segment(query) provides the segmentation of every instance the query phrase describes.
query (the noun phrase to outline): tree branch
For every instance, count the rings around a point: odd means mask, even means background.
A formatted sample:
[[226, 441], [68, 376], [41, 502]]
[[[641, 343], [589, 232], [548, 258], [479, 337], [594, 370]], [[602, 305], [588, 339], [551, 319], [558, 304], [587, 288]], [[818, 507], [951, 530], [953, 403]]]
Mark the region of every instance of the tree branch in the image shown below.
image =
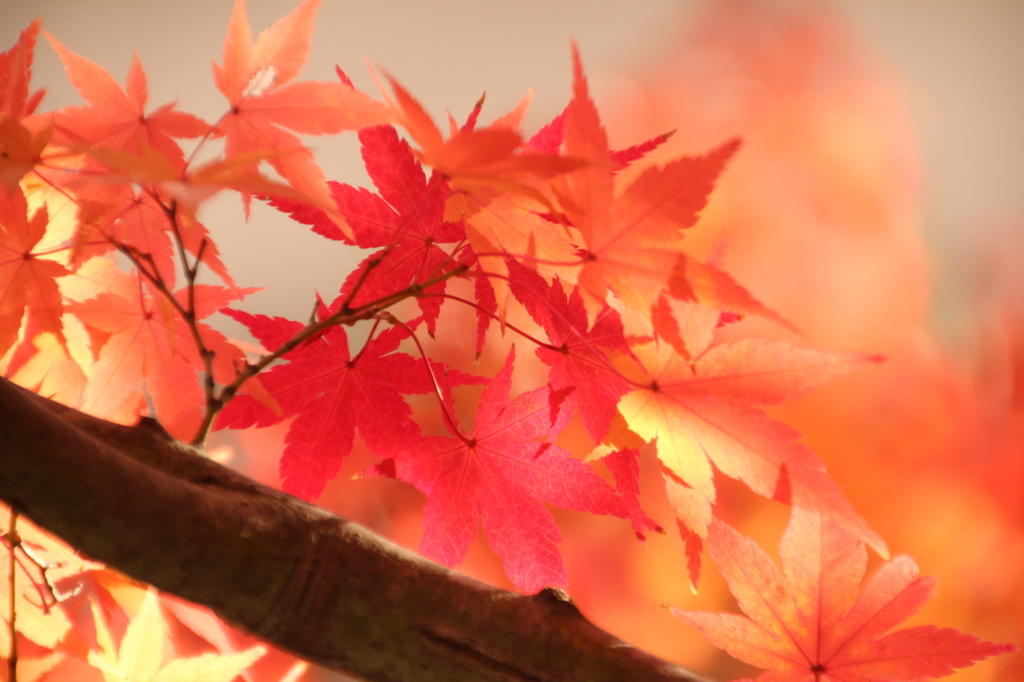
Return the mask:
[[135, 427], [119, 426], [67, 408], [0, 379], [0, 499], [83, 552], [155, 587], [211, 608], [227, 621], [311, 662], [371, 680], [392, 681], [599, 682], [697, 682], [695, 674], [625, 644], [587, 621], [567, 597], [552, 589], [528, 597], [490, 587], [430, 562], [324, 510], [250, 480], [201, 456], [195, 449], [172, 440], [155, 421], [144, 419]]

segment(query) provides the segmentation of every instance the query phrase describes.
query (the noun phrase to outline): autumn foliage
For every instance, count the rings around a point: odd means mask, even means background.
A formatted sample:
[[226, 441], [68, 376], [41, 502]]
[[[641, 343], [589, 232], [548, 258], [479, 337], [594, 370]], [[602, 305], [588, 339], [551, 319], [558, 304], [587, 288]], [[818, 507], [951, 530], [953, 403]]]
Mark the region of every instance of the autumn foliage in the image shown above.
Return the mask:
[[[936, 586], [907, 555], [891, 558], [884, 538], [843, 492], [843, 483], [776, 408], [848, 374], [875, 372], [893, 347], [864, 337], [865, 351], [813, 349], [806, 336], [827, 338], [798, 305], [770, 307], [722, 265], [733, 247], [725, 239], [690, 238], [717, 184], [747, 152], [736, 130], [669, 158], [664, 132], [618, 148], [612, 144], [591, 96], [581, 54], [572, 46], [573, 88], [564, 111], [536, 132], [521, 124], [529, 100], [484, 126], [482, 100], [463, 117], [439, 125], [397, 78], [380, 69], [377, 93], [359, 92], [340, 68], [335, 82], [301, 81], [319, 0], [308, 0], [253, 40], [242, 0], [237, 1], [213, 78], [226, 112], [214, 123], [149, 99], [145, 69], [134, 57], [124, 84], [32, 23], [0, 60], [0, 369], [11, 381], [97, 417], [129, 424], [148, 414], [179, 440], [203, 446], [215, 431], [278, 428], [284, 436], [278, 471], [283, 491], [314, 502], [344, 470], [353, 489], [395, 478], [423, 494], [419, 553], [445, 566], [459, 566], [481, 531], [512, 587], [524, 593], [574, 586], [560, 549], [562, 509], [610, 517], [640, 543], [659, 533], [681, 546], [678, 580], [697, 591], [707, 549], [745, 616], [671, 610], [734, 657], [768, 671], [761, 680], [913, 680], [941, 675], [1015, 648], [927, 624], [891, 632], [930, 600]], [[83, 560], [20, 520], [6, 539], [16, 571], [17, 626], [23, 679], [230, 680], [266, 652], [195, 608], [141, 589], [110, 569]], [[311, 307], [285, 320], [245, 309], [250, 289], [235, 281], [216, 247], [216, 227], [202, 224], [203, 202], [221, 192], [236, 192], [247, 215], [252, 202], [267, 202], [319, 236], [367, 251], [331, 296], [310, 296]], [[725, 497], [744, 494], [729, 479], [791, 512], [780, 550], [781, 568], [729, 524], [742, 515]], [[372, 189], [328, 181], [302, 135], [356, 134]], [[85, 104], [47, 112], [30, 84], [32, 57], [40, 36], [55, 50]], [[296, 679], [306, 668], [274, 651], [252, 670], [253, 679]], [[245, 327], [253, 340], [232, 340], [222, 331], [226, 317]], [[166, 627], [183, 633], [173, 661], [164, 649]], [[863, 585], [869, 549], [883, 562]], [[721, 231], [730, 204], [711, 217], [711, 232]], [[15, 643], [0, 632], [3, 654]]]

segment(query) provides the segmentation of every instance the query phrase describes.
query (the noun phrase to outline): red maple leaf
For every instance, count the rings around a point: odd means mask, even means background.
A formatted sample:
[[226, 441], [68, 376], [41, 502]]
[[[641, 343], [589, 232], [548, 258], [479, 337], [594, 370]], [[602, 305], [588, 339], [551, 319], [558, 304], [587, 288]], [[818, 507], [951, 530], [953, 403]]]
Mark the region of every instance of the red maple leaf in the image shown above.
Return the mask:
[[449, 220], [465, 219], [466, 235], [477, 256], [480, 269], [497, 277], [492, 282], [499, 314], [503, 318], [507, 293], [505, 255], [525, 256], [549, 275], [552, 271], [550, 263], [575, 263], [575, 250], [561, 227], [553, 225], [537, 212], [552, 209], [546, 184], [550, 178], [584, 166], [586, 162], [524, 145], [519, 129], [530, 95], [517, 108], [486, 127], [476, 128], [481, 102], [475, 107], [466, 124], [460, 127], [451, 121], [451, 133], [447, 141], [419, 102], [388, 74], [395, 97], [391, 98], [381, 89], [399, 124], [403, 126], [418, 146], [413, 154], [444, 177], [453, 192], [447, 197], [445, 215]]
[[[400, 139], [392, 126], [372, 126], [358, 132], [366, 168], [379, 193], [333, 181], [328, 182], [337, 209], [351, 229], [352, 235], [345, 235], [324, 210], [303, 203], [284, 199], [271, 199], [269, 203], [325, 237], [365, 248], [379, 248], [350, 273], [342, 287], [340, 299], [351, 307], [357, 307], [388, 296], [439, 275], [455, 263], [451, 255], [438, 245], [460, 242], [466, 236], [461, 223], [446, 222], [443, 218], [445, 200], [450, 194], [446, 181], [436, 172], [428, 180], [406, 141]], [[428, 295], [416, 298], [432, 336], [445, 288], [443, 281], [423, 289]]]
[[535, 272], [511, 260], [509, 266], [511, 291], [546, 332], [551, 346], [537, 348], [537, 356], [550, 367], [548, 384], [554, 395], [565, 395], [565, 407], [571, 410], [579, 408], [585, 426], [593, 439], [599, 443], [606, 437], [620, 398], [629, 391], [629, 386], [615, 370], [605, 355], [606, 350], [630, 354], [618, 313], [606, 307], [589, 325], [582, 297], [576, 287], [567, 298], [561, 282], [557, 280], [550, 286]]
[[601, 460], [612, 475], [618, 490], [623, 499], [628, 518], [632, 524], [638, 540], [645, 542], [647, 528], [662, 534], [666, 533], [659, 525], [645, 515], [640, 506], [639, 461], [639, 452], [634, 449], [627, 449], [614, 451], [602, 457]]
[[728, 613], [691, 612], [671, 607], [670, 611], [706, 636], [713, 645], [752, 665], [769, 670], [757, 679], [764, 682], [892, 682], [944, 676], [987, 657], [1017, 650], [1016, 646], [986, 642], [956, 630], [927, 625], [889, 632], [916, 612], [933, 597], [937, 579], [919, 576], [915, 561], [904, 555], [883, 564], [858, 594], [868, 558], [864, 545], [835, 522], [796, 507], [780, 544], [781, 571], [757, 545], [717, 519], [711, 524], [708, 538], [713, 558], [746, 617]]
[[246, 16], [244, 0], [237, 0], [228, 28], [223, 51], [223, 66], [214, 65], [214, 77], [217, 88], [229, 101], [231, 109], [217, 124], [217, 130], [226, 137], [225, 152], [229, 156], [271, 149], [282, 153], [266, 158], [276, 171], [294, 187], [331, 215], [343, 230], [349, 230], [339, 215], [335, 214], [325, 178], [312, 153], [293, 132], [314, 135], [331, 134], [389, 122], [392, 117], [387, 107], [349, 86], [339, 82], [293, 81], [307, 60], [314, 18], [321, 0], [307, 0], [260, 35], [254, 45]]
[[561, 540], [558, 529], [542, 502], [568, 509], [626, 517], [629, 511], [609, 485], [584, 464], [551, 442], [568, 420], [564, 411], [552, 425], [548, 388], [535, 389], [509, 400], [515, 351], [511, 351], [502, 369], [482, 393], [472, 434], [451, 425], [454, 437], [428, 436], [395, 452], [393, 458], [374, 468], [373, 473], [387, 474], [411, 483], [429, 496], [423, 512], [424, 533], [420, 549], [423, 555], [450, 567], [461, 561], [481, 524], [489, 545], [500, 557], [505, 571], [519, 591], [534, 593], [546, 586], [566, 586], [566, 573], [556, 544]]
[[[280, 467], [284, 491], [309, 500], [319, 497], [327, 483], [335, 476], [351, 450], [357, 428], [364, 441], [376, 452], [390, 452], [396, 441], [419, 438], [419, 430], [412, 418], [412, 411], [402, 395], [429, 393], [435, 389], [434, 380], [423, 361], [404, 353], [393, 352], [408, 334], [401, 326], [387, 329], [369, 341], [357, 355], [351, 356], [346, 331], [341, 327], [333, 327], [316, 339], [287, 354], [288, 364], [277, 366], [260, 375], [263, 384], [282, 410], [278, 413], [251, 397], [241, 396], [234, 399], [218, 417], [216, 428], [241, 428], [269, 426], [293, 415], [298, 415], [289, 427]], [[229, 309], [226, 314], [246, 325], [265, 348], [275, 349], [303, 329], [303, 324]], [[438, 363], [434, 365], [435, 375], [444, 375], [452, 385], [480, 382], [481, 378], [446, 369]]]
[[[339, 210], [353, 230], [356, 245], [366, 248], [382, 248], [369, 256], [348, 277], [340, 290], [343, 298], [351, 297], [350, 306], [355, 307], [387, 297], [412, 285], [421, 284], [451, 268], [455, 263], [451, 255], [438, 245], [458, 242], [466, 237], [462, 224], [443, 221], [444, 206], [449, 190], [443, 178], [436, 172], [428, 181], [408, 145], [391, 126], [376, 126], [359, 132], [366, 169], [381, 195], [347, 185], [333, 184], [332, 193]], [[416, 298], [427, 325], [428, 332], [433, 335], [442, 300], [438, 295]], [[429, 294], [443, 294], [445, 286], [443, 281], [423, 290]]]

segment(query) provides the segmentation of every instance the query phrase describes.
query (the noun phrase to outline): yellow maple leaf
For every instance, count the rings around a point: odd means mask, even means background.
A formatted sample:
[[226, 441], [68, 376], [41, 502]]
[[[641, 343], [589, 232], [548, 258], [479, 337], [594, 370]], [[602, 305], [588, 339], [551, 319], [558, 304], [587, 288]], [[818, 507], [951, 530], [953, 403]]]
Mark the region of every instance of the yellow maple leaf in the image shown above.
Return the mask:
[[171, 660], [165, 665], [166, 628], [155, 590], [148, 590], [139, 610], [128, 626], [116, 652], [108, 627], [96, 603], [91, 602], [96, 628], [96, 636], [100, 651], [89, 651], [88, 663], [101, 671], [106, 682], [230, 682], [267, 651], [264, 647], [258, 646], [233, 654], [206, 654], [195, 657]]

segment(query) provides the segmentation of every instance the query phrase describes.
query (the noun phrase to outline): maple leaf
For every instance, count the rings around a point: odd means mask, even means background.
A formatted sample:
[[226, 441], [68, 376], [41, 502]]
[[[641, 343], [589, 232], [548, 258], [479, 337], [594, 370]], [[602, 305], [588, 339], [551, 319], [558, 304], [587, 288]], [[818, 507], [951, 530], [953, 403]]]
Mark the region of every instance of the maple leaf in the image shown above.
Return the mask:
[[225, 136], [225, 151], [228, 157], [249, 152], [271, 149], [283, 152], [266, 160], [294, 187], [327, 211], [344, 232], [349, 229], [340, 215], [335, 214], [324, 175], [311, 153], [291, 131], [302, 134], [323, 135], [391, 122], [391, 115], [387, 107], [349, 86], [339, 82], [293, 81], [307, 60], [314, 18], [321, 0], [307, 0], [260, 35], [253, 44], [243, 0], [236, 0], [224, 44], [222, 66], [213, 64], [216, 87], [229, 101], [231, 109], [217, 124], [217, 130]]
[[[612, 172], [616, 173], [626, 168], [666, 142], [673, 136], [674, 130], [651, 138], [646, 141], [621, 150], [611, 151], [609, 155], [612, 163]], [[554, 153], [562, 146], [564, 139], [564, 122], [568, 111], [567, 107], [526, 142], [526, 146], [539, 151]]]
[[62, 318], [62, 332], [65, 338], [64, 343], [52, 333], [44, 332], [36, 333], [34, 316], [30, 316], [23, 333], [26, 339], [21, 349], [27, 357], [23, 363], [12, 363], [7, 369], [11, 381], [68, 406], [80, 407], [82, 395], [87, 384], [87, 378], [82, 368], [90, 366], [92, 358], [89, 349], [88, 334], [81, 322], [73, 315], [65, 314]]
[[43, 153], [50, 140], [52, 130], [48, 125], [34, 132], [17, 120], [4, 112], [0, 112], [0, 186], [10, 192], [16, 190], [21, 179], [42, 161]]
[[465, 215], [466, 233], [482, 271], [491, 276], [500, 315], [504, 314], [508, 290], [508, 259], [512, 257], [535, 269], [549, 280], [579, 261], [578, 250], [570, 238], [569, 230], [552, 222], [536, 210], [540, 207], [533, 202], [524, 202], [522, 196], [506, 193], [488, 198], [485, 202], [473, 200], [467, 202], [474, 209]]
[[703, 156], [678, 158], [664, 165], [646, 168], [630, 185], [616, 192], [613, 175], [622, 164], [656, 145], [658, 138], [618, 153], [609, 150], [607, 136], [589, 92], [577, 48], [573, 45], [574, 93], [563, 120], [565, 153], [591, 162], [585, 168], [552, 180], [552, 188], [566, 217], [582, 238], [582, 264], [574, 275], [591, 318], [604, 307], [610, 290], [624, 305], [648, 317], [664, 291], [680, 299], [693, 299], [722, 309], [761, 315], [792, 328], [782, 317], [756, 300], [749, 292], [713, 265], [698, 263], [684, 253], [679, 244], [684, 230], [694, 225], [720, 173], [739, 146], [739, 140], [731, 140]]
[[501, 371], [490, 382], [480, 398], [473, 433], [465, 434], [452, 425], [454, 438], [430, 436], [404, 446], [371, 472], [409, 481], [428, 496], [423, 515], [424, 532], [420, 548], [422, 555], [451, 567], [461, 561], [481, 524], [489, 545], [501, 559], [505, 571], [519, 591], [532, 594], [547, 586], [566, 586], [566, 572], [556, 545], [561, 540], [558, 529], [542, 502], [569, 509], [627, 517], [630, 512], [608, 484], [585, 465], [551, 441], [569, 420], [565, 412], [552, 424], [548, 388], [535, 389], [509, 400], [515, 352], [512, 348]]
[[137, 153], [143, 149], [143, 144], [156, 148], [181, 171], [185, 164], [181, 147], [171, 138], [195, 138], [211, 132], [210, 125], [192, 114], [174, 110], [175, 103], [164, 105], [147, 115], [145, 111], [148, 95], [146, 76], [137, 54], [133, 54], [126, 81], [127, 91], [120, 86], [106, 70], [93, 62], [70, 51], [52, 36], [44, 32], [45, 36], [60, 58], [71, 82], [89, 106], [67, 107], [53, 113], [54, 143], [75, 147], [96, 145]]
[[206, 654], [196, 657], [175, 659], [164, 665], [165, 647], [167, 639], [166, 626], [155, 591], [148, 590], [137, 613], [129, 622], [119, 646], [115, 649], [109, 628], [96, 602], [90, 600], [100, 651], [89, 650], [88, 663], [101, 671], [106, 682], [231, 682], [244, 670], [266, 653], [265, 647], [258, 646], [233, 654]]
[[902, 555], [882, 565], [858, 594], [857, 589], [866, 571], [867, 555], [864, 545], [834, 521], [795, 507], [780, 546], [781, 571], [758, 546], [719, 520], [712, 522], [708, 537], [712, 556], [745, 616], [669, 609], [732, 656], [768, 671], [757, 678], [764, 682], [848, 682], [905, 681], [944, 676], [987, 657], [1017, 650], [1016, 646], [986, 642], [956, 630], [927, 625], [889, 632], [916, 612], [933, 597], [937, 579], [919, 576], [916, 562]]
[[12, 48], [0, 54], [0, 110], [17, 121], [32, 114], [41, 100], [45, 91], [41, 89], [29, 94], [29, 85], [35, 45], [41, 22], [36, 18], [20, 34], [18, 40]]
[[566, 111], [564, 123], [564, 143], [567, 154], [587, 159], [591, 162], [587, 167], [558, 179], [553, 185], [560, 204], [573, 226], [580, 231], [586, 253], [577, 279], [592, 314], [605, 302], [609, 287], [626, 305], [641, 311], [650, 310], [662, 290], [667, 288], [670, 275], [682, 253], [674, 245], [682, 235], [682, 230], [692, 226], [712, 187], [713, 182], [737, 147], [737, 142], [729, 143], [706, 157], [679, 159], [664, 167], [647, 168], [616, 200], [614, 196], [613, 163], [605, 131], [589, 93], [578, 51], [573, 44], [573, 97]]
[[601, 459], [612, 475], [618, 490], [623, 499], [628, 518], [633, 526], [637, 539], [643, 543], [646, 539], [646, 530], [650, 529], [662, 534], [666, 533], [660, 526], [645, 515], [640, 506], [639, 463], [639, 451], [631, 449], [610, 452]]
[[560, 281], [556, 281], [550, 286], [535, 272], [513, 261], [509, 263], [511, 291], [547, 334], [551, 347], [537, 348], [537, 356], [550, 367], [548, 384], [554, 395], [567, 394], [565, 407], [570, 410], [579, 408], [585, 426], [593, 439], [599, 443], [606, 437], [620, 398], [631, 389], [611, 365], [605, 353], [612, 351], [630, 354], [618, 313], [606, 307], [590, 326], [579, 289], [574, 287], [571, 295], [567, 297]]
[[390, 97], [382, 86], [378, 86], [396, 122], [408, 132], [419, 147], [415, 153], [419, 159], [443, 175], [454, 190], [481, 196], [492, 196], [494, 191], [522, 194], [546, 204], [545, 199], [535, 186], [536, 180], [559, 175], [586, 165], [583, 161], [553, 154], [537, 153], [529, 150], [523, 154], [523, 141], [518, 127], [531, 95], [527, 95], [517, 108], [486, 127], [478, 128], [471, 124], [458, 128], [454, 127], [447, 141], [421, 104], [389, 74], [385, 73], [395, 98]]
[[[170, 434], [180, 439], [191, 438], [202, 419], [202, 408], [205, 403], [197, 372], [204, 371], [204, 365], [187, 324], [163, 296], [148, 296], [137, 277], [125, 275], [110, 289], [86, 301], [72, 303], [67, 307], [87, 326], [108, 336], [99, 349], [83, 398], [82, 410], [98, 416], [118, 415], [125, 404], [137, 405], [141, 403], [143, 381], [161, 422]], [[220, 383], [228, 383], [235, 378], [234, 363], [245, 360], [242, 352], [209, 326], [197, 322], [196, 326], [208, 350], [216, 353], [213, 364], [214, 376]], [[201, 319], [255, 290], [249, 289], [227, 290], [209, 285], [195, 286], [195, 318]], [[181, 301], [188, 297], [187, 290], [176, 293]]]
[[[408, 332], [398, 326], [376, 335], [354, 358], [350, 353], [347, 334], [342, 327], [332, 327], [325, 334], [286, 355], [289, 364], [277, 366], [260, 375], [263, 384], [282, 409], [277, 413], [254, 399], [241, 396], [232, 400], [218, 417], [216, 428], [241, 428], [269, 426], [293, 415], [298, 415], [289, 427], [280, 467], [284, 491], [307, 500], [315, 500], [338, 471], [351, 450], [357, 428], [364, 441], [375, 451], [388, 448], [394, 439], [419, 437], [419, 430], [412, 419], [412, 411], [402, 394], [423, 394], [434, 390], [434, 382], [423, 362], [407, 354], [394, 352]], [[228, 309], [227, 314], [246, 326], [266, 348], [275, 349], [303, 329], [301, 323]], [[437, 374], [444, 373], [453, 384], [477, 383], [483, 379], [438, 366]]]
[[12, 192], [0, 189], [0, 357], [15, 343], [26, 308], [30, 308], [42, 331], [53, 333], [59, 340], [63, 341], [61, 317], [63, 313], [63, 303], [55, 280], [70, 273], [62, 264], [32, 252], [46, 232], [49, 217], [44, 205], [29, 218], [27, 201], [21, 189], [16, 187]]
[[450, 220], [464, 219], [466, 235], [477, 256], [481, 270], [497, 277], [492, 280], [499, 315], [503, 318], [507, 294], [505, 256], [512, 255], [527, 258], [550, 277], [553, 270], [550, 264], [576, 262], [576, 250], [562, 231], [536, 212], [553, 208], [546, 191], [546, 180], [585, 165], [585, 161], [545, 152], [524, 145], [518, 128], [530, 98], [529, 93], [516, 109], [483, 129], [475, 125], [482, 103], [478, 102], [466, 124], [459, 128], [452, 121], [450, 138], [446, 141], [434, 122], [416, 99], [390, 75], [386, 74], [395, 96], [393, 100], [378, 84], [397, 121], [407, 130], [419, 147], [414, 154], [444, 178], [453, 192], [447, 198], [445, 217]]
[[118, 247], [125, 247], [147, 263], [149, 272], [171, 289], [175, 286], [178, 257], [171, 235], [175, 232], [185, 250], [198, 257], [230, 287], [236, 286], [219, 256], [219, 251], [204, 225], [191, 218], [188, 211], [175, 212], [172, 223], [165, 206], [161, 205], [150, 193], [136, 191], [126, 184], [118, 194], [101, 203], [83, 202], [79, 212], [78, 231], [74, 238], [73, 263], [89, 257], [106, 253]]
[[63, 183], [69, 187], [74, 187], [81, 198], [91, 199], [101, 207], [112, 200], [110, 188], [134, 182], [158, 193], [165, 205], [173, 203], [185, 226], [195, 223], [195, 212], [200, 204], [224, 189], [234, 189], [246, 196], [254, 194], [283, 198], [315, 205], [315, 200], [293, 187], [269, 179], [258, 172], [257, 163], [282, 155], [279, 150], [267, 149], [241, 153], [225, 158], [217, 158], [194, 167], [179, 169], [175, 167], [173, 160], [143, 141], [141, 152], [133, 153], [102, 147], [90, 147], [84, 151], [89, 158], [102, 162], [104, 169]]
[[[870, 354], [830, 352], [794, 347], [790, 343], [750, 339], [711, 348], [691, 363], [668, 344], [644, 344], [633, 347], [634, 359], [619, 355], [614, 358], [616, 367], [635, 388], [621, 398], [618, 407], [623, 422], [608, 437], [613, 443], [625, 427], [647, 441], [657, 440], [658, 457], [667, 469], [666, 488], [681, 524], [689, 530], [683, 537], [691, 544], [690, 557], [699, 557], [699, 540], [705, 536], [715, 498], [711, 464], [730, 477], [741, 480], [759, 495], [785, 503], [816, 509], [840, 521], [884, 556], [885, 544], [843, 496], [815, 453], [795, 440], [800, 435], [789, 426], [772, 420], [754, 406], [774, 404], [803, 393], [878, 357]], [[691, 584], [695, 584], [700, 563], [690, 563]]]
[[47, 121], [33, 125], [25, 125], [29, 120], [22, 121], [32, 114], [40, 102], [44, 93], [42, 89], [30, 94], [29, 87], [35, 44], [41, 22], [37, 18], [23, 30], [14, 46], [0, 55], [0, 184], [10, 192], [16, 188], [20, 179], [41, 161], [43, 151], [50, 139], [52, 131]]
[[[423, 283], [456, 265], [454, 259], [438, 245], [461, 241], [466, 236], [461, 224], [443, 221], [444, 202], [450, 192], [442, 177], [435, 173], [428, 181], [408, 145], [391, 126], [375, 126], [358, 132], [366, 168], [381, 195], [347, 185], [332, 183], [332, 192], [338, 209], [353, 230], [355, 244], [364, 248], [383, 247], [365, 260], [349, 274], [341, 290], [342, 297], [352, 297], [348, 304], [355, 307], [384, 298], [410, 286]], [[430, 334], [434, 334], [445, 286], [443, 281], [423, 290], [428, 295], [416, 298]]]

